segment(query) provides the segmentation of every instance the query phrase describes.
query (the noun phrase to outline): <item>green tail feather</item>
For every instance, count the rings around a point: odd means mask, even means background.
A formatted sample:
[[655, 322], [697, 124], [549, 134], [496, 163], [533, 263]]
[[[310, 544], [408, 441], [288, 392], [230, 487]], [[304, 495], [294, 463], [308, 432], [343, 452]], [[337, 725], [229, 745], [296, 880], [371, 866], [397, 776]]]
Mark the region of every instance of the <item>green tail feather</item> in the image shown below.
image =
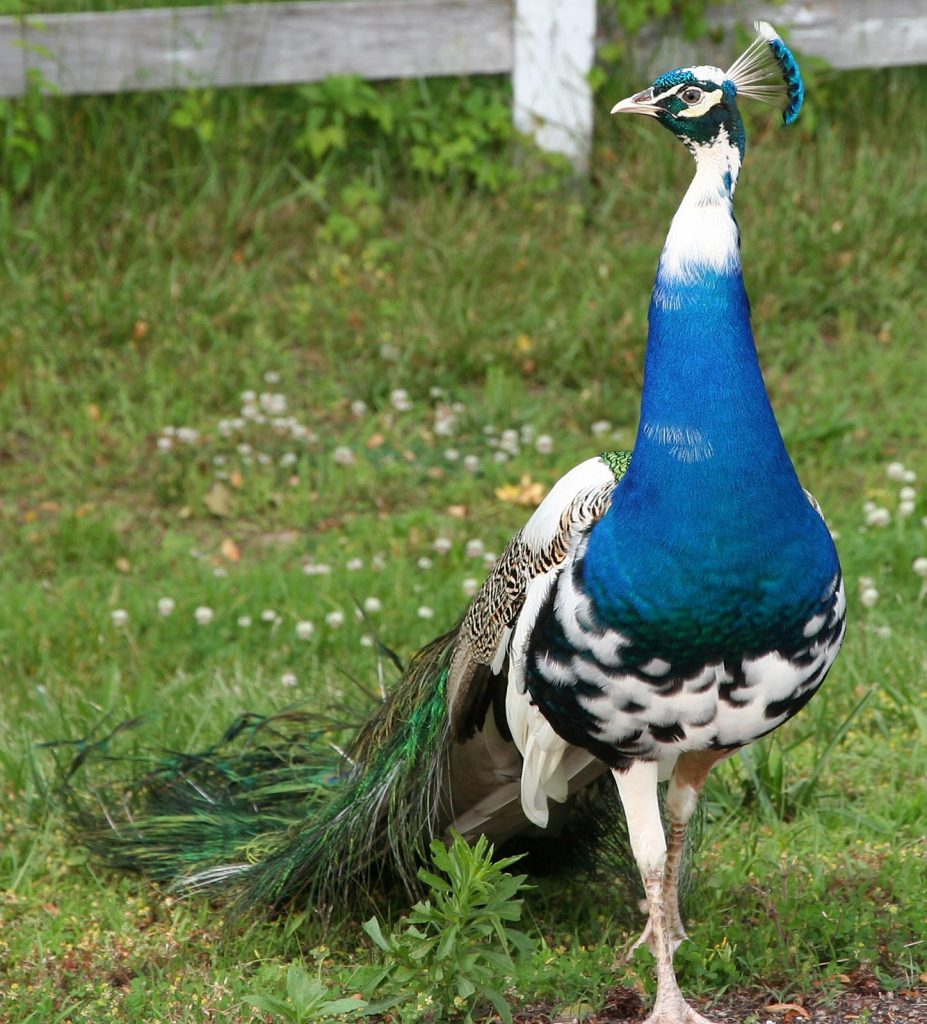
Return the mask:
[[[271, 911], [290, 906], [332, 909], [357, 906], [397, 884], [412, 896], [419, 892], [418, 870], [433, 838], [443, 835], [454, 820], [446, 689], [450, 661], [458, 630], [454, 629], [418, 652], [404, 670], [396, 687], [361, 729], [345, 753], [331, 739], [345, 727], [294, 709], [274, 716], [242, 715], [213, 747], [195, 754], [167, 752], [135, 757], [116, 752], [116, 738], [139, 722], [127, 722], [100, 740], [53, 744], [59, 767], [60, 789], [76, 838], [108, 866], [143, 873], [184, 893], [202, 892], [226, 902], [233, 911]], [[618, 878], [637, 879], [620, 805], [607, 772], [569, 800], [556, 828], [541, 831], [526, 821], [516, 837], [498, 844], [499, 853], [526, 852], [532, 869], [589, 873], [604, 868], [612, 886]]]
[[[338, 753], [317, 717], [296, 711], [269, 717], [241, 716], [214, 747], [196, 754], [163, 753], [154, 758], [130, 758], [138, 767], [133, 781], [123, 781], [127, 758], [110, 752], [116, 737], [135, 721], [96, 741], [56, 746], [78, 750], [62, 771], [61, 788], [77, 838], [105, 863], [118, 868], [142, 872], [186, 892], [202, 890], [229, 900], [236, 908], [277, 908], [292, 904], [333, 905], [351, 901], [383, 880], [398, 881], [411, 892], [416, 888], [416, 870], [431, 838], [441, 833], [448, 792], [445, 686], [456, 629], [432, 642], [412, 659], [393, 693], [361, 731], [345, 755]], [[90, 778], [83, 790], [76, 785], [78, 778]]]

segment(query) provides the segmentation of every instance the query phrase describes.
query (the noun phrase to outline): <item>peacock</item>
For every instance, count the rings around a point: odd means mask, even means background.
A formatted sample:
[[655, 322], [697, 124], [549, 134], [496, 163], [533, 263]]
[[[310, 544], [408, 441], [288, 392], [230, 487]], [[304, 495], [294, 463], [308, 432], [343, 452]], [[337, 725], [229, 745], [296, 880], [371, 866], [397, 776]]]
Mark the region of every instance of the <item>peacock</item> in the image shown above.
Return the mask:
[[[681, 994], [674, 972], [674, 953], [686, 936], [679, 910], [679, 885], [688, 828], [711, 768], [796, 715], [821, 686], [844, 637], [846, 604], [838, 555], [818, 505], [801, 484], [785, 447], [761, 376], [743, 277], [733, 199], [746, 147], [738, 100], [745, 97], [781, 105], [785, 125], [796, 120], [804, 90], [796, 59], [771, 25], [759, 22], [756, 39], [726, 72], [708, 65], [674, 69], [613, 107], [612, 113], [650, 116], [686, 146], [695, 160], [695, 175], [672, 221], [659, 262], [650, 307], [640, 420], [633, 452], [613, 451], [588, 459], [561, 477], [508, 545], [456, 626], [416, 653], [393, 689], [341, 756], [333, 757], [323, 728], [294, 713], [263, 719], [244, 716], [211, 751], [168, 755], [131, 782], [91, 785], [92, 798], [72, 801], [86, 841], [112, 864], [146, 871], [188, 892], [223, 894], [239, 907], [271, 909], [346, 904], [392, 879], [413, 890], [419, 858], [433, 837], [487, 837], [498, 847], [547, 836], [569, 846], [577, 819], [606, 820], [620, 798], [630, 846], [644, 888], [648, 918], [640, 940], [656, 957], [657, 994], [647, 1024], [707, 1024]], [[109, 759], [108, 739], [82, 745], [69, 771]]]

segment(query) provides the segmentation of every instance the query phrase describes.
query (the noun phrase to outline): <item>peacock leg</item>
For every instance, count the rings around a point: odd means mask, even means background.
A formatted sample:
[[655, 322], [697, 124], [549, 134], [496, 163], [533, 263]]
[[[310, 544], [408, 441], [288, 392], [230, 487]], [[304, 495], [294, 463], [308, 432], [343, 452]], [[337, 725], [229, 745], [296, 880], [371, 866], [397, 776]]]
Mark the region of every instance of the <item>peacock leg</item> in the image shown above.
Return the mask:
[[675, 948], [668, 924], [664, 882], [667, 863], [667, 846], [661, 818], [657, 790], [658, 768], [655, 763], [635, 762], [625, 771], [612, 770], [627, 819], [631, 846], [644, 883], [650, 917], [645, 940], [656, 958], [657, 995], [652, 1012], [644, 1024], [711, 1024], [686, 1002], [678, 986], [673, 965]]

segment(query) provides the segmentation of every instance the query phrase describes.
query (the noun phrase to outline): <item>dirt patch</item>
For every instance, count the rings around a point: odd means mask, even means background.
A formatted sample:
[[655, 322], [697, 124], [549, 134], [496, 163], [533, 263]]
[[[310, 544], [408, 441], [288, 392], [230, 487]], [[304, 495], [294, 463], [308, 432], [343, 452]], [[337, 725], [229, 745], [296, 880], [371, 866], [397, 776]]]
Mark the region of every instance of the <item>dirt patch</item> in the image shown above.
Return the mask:
[[[927, 987], [889, 992], [848, 990], [826, 999], [801, 999], [788, 1003], [771, 1003], [761, 995], [746, 993], [729, 995], [712, 1004], [693, 1002], [698, 1010], [718, 1024], [743, 1024], [748, 1021], [764, 1024], [907, 1024], [927, 1024]], [[616, 987], [608, 992], [604, 1006], [591, 1016], [557, 1016], [549, 1006], [529, 1006], [514, 1015], [515, 1024], [640, 1024], [647, 1017], [647, 1009], [636, 990]]]

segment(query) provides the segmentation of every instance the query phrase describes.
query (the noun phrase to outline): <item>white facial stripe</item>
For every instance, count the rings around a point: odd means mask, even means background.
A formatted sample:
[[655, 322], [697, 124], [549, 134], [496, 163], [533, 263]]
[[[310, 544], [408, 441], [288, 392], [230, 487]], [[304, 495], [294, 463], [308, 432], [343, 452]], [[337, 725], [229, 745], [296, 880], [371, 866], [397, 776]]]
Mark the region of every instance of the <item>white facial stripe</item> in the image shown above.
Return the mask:
[[720, 89], [712, 92], [706, 92], [699, 102], [678, 112], [677, 117], [693, 118], [698, 117], [706, 113], [713, 107], [720, 103], [723, 95]]

